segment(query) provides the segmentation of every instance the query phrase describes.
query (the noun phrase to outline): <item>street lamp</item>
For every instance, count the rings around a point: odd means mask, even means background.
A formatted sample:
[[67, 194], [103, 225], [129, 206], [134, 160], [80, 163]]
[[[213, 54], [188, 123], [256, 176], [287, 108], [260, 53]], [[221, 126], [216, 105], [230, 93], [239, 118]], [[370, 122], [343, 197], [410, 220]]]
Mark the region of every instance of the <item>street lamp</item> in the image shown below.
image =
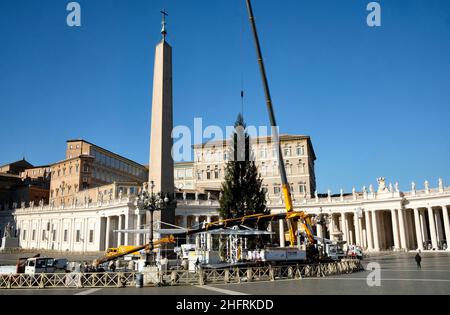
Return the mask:
[[146, 260], [145, 265], [146, 267], [152, 265], [152, 261], [150, 259], [150, 255], [153, 254], [154, 246], [153, 242], [154, 238], [153, 221], [154, 212], [166, 210], [169, 206], [171, 202], [167, 194], [164, 199], [162, 197], [163, 193], [154, 194], [154, 190], [155, 186], [154, 181], [150, 181], [150, 193], [148, 190], [148, 185], [146, 182], [142, 191], [138, 194], [137, 199], [137, 206], [140, 210], [149, 211], [150, 213], [150, 239], [149, 248], [146, 252]]

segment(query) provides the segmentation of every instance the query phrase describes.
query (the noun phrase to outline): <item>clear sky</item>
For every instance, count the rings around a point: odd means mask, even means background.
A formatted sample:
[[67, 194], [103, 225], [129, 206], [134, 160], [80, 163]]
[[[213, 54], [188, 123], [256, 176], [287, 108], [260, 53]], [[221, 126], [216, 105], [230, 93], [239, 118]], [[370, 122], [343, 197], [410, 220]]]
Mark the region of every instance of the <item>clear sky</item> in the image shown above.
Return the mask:
[[[240, 95], [242, 76], [246, 93], [245, 117], [249, 125], [268, 125], [268, 117], [252, 39], [243, 0], [80, 0], [83, 24], [79, 29], [66, 26], [66, 7], [68, 0], [0, 0], [0, 165], [26, 157], [33, 164], [48, 164], [64, 159], [65, 140], [82, 138], [144, 164], [148, 161], [152, 79], [154, 46], [160, 39], [160, 8], [168, 10], [168, 39], [174, 49], [174, 125], [193, 125], [194, 118], [202, 116], [205, 125], [227, 126], [233, 123], [240, 109]], [[370, 29], [366, 23], [368, 0], [254, 0], [253, 3], [278, 121], [282, 133], [311, 135], [317, 156], [316, 171], [319, 191], [359, 188], [376, 183], [376, 178], [384, 175], [391, 182], [399, 181], [401, 189], [408, 189], [414, 179], [420, 188], [426, 178], [435, 187], [440, 176], [450, 186], [450, 139], [450, 0], [379, 1], [382, 8], [382, 27]]]

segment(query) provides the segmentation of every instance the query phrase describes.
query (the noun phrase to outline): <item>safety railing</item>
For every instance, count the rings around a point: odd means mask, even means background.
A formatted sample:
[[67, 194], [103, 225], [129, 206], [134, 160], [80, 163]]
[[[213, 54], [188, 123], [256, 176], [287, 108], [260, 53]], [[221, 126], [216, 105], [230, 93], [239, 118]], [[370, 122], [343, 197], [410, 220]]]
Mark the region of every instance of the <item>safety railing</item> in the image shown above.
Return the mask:
[[[192, 273], [186, 270], [179, 270], [158, 272], [146, 279], [157, 279], [144, 284], [147, 286], [158, 286], [162, 285], [171, 286], [181, 286], [215, 284], [227, 284], [247, 282], [272, 281], [287, 279], [298, 279], [314, 277], [323, 277], [351, 273], [365, 270], [359, 260], [347, 260], [345, 261], [321, 264], [303, 265], [275, 266], [247, 267], [241, 267], [222, 269], [199, 269], [196, 273]], [[116, 272], [114, 273], [76, 273], [42, 274], [30, 275], [26, 274], [12, 275], [0, 275], [0, 289], [7, 289], [34, 288], [38, 289], [47, 288], [120, 288], [136, 286], [137, 272]]]
[[31, 275], [27, 274], [9, 275], [0, 275], [0, 289], [7, 289], [12, 288], [16, 289], [25, 288], [77, 288], [124, 287], [136, 285], [136, 273], [132, 272], [117, 273], [67, 273], [45, 274], [39, 274]]

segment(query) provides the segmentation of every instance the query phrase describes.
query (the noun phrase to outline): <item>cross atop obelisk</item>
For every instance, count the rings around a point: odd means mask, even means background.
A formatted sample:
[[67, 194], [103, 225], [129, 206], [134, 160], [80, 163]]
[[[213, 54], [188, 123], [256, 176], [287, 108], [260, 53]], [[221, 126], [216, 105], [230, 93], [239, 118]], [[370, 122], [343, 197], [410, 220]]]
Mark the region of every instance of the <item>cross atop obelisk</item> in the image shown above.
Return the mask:
[[162, 11], [160, 11], [162, 15], [162, 29], [161, 33], [163, 36], [163, 40], [165, 41], [167, 34], [167, 32], [166, 25], [167, 27], [166, 18], [168, 15], [168, 14], [164, 8]]

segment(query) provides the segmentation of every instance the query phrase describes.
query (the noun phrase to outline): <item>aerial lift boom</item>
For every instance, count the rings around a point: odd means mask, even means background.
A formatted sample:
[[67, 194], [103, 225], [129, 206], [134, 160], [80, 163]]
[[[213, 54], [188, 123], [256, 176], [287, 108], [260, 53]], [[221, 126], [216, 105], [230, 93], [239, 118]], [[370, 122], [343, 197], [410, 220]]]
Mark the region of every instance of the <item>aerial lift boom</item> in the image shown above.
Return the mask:
[[[135, 247], [125, 252], [110, 256], [106, 256], [102, 258], [98, 259], [94, 261], [94, 265], [97, 266], [107, 262], [113, 261], [129, 255], [133, 254], [142, 250], [149, 250], [150, 246], [150, 244], [146, 244], [146, 245]], [[175, 237], [173, 236], [169, 236], [153, 242], [153, 248], [158, 248], [163, 245], [166, 244], [171, 244], [175, 243]]]
[[313, 244], [315, 241], [312, 231], [310, 218], [308, 217], [306, 213], [301, 212], [294, 215], [294, 212], [290, 188], [287, 177], [278, 130], [278, 126], [275, 117], [272, 100], [267, 77], [260, 44], [255, 21], [251, 0], [246, 0], [249, 17], [254, 37], [260, 71], [262, 78], [266, 101], [268, 111], [272, 130], [272, 134], [275, 141], [275, 145], [277, 146], [279, 166], [282, 184], [282, 189], [288, 215], [286, 218], [289, 230], [289, 238], [291, 247], [295, 246], [296, 240], [296, 236], [295, 236], [297, 229], [295, 218], [299, 218], [303, 224], [309, 240]]

